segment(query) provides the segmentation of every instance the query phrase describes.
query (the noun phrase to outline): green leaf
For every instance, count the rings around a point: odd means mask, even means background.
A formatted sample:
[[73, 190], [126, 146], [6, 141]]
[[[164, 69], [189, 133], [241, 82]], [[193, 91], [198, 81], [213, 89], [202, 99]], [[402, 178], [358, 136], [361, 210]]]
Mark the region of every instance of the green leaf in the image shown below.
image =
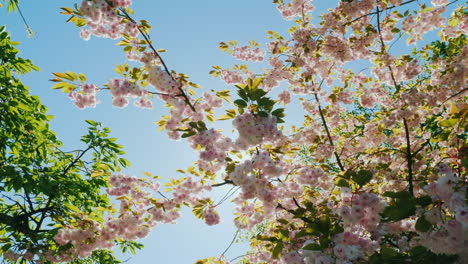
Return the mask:
[[272, 110], [275, 103], [275, 101], [267, 97], [263, 97], [259, 99], [258, 98], [257, 102], [260, 108], [264, 109], [269, 112], [270, 111]]
[[351, 179], [359, 185], [362, 186], [366, 184], [371, 180], [373, 175], [371, 171], [367, 170], [361, 170], [356, 174], [352, 176], [354, 177]]
[[234, 104], [239, 107], [242, 108], [248, 107], [247, 106], [247, 102], [245, 102], [245, 101], [241, 99], [238, 99], [234, 101]]
[[82, 27], [86, 25], [87, 24], [85, 19], [81, 18], [77, 18], [73, 20], [73, 21], [77, 27]]
[[238, 89], [238, 93], [237, 91], [238, 94], [243, 100], [248, 101], [249, 99], [249, 97], [247, 93], [244, 89]]
[[393, 257], [398, 255], [399, 254], [397, 250], [393, 248], [387, 247], [382, 247], [380, 251], [383, 256], [386, 257]]
[[263, 96], [267, 94], [267, 92], [261, 89], [256, 89], [252, 91], [251, 98], [253, 100], [258, 100], [263, 97]]
[[419, 197], [415, 199], [416, 204], [424, 207], [430, 205], [432, 202], [432, 200], [430, 196], [428, 195], [420, 197]]
[[268, 113], [264, 111], [259, 111], [258, 114], [260, 117], [264, 117], [264, 118], [268, 117]]
[[410, 193], [407, 191], [394, 192], [388, 191], [383, 194], [384, 197], [397, 198], [410, 198], [412, 197]]
[[97, 126], [98, 124], [98, 123], [92, 120], [85, 120], [85, 122], [92, 126]]
[[426, 232], [430, 230], [432, 226], [432, 224], [428, 221], [426, 220], [424, 216], [421, 217], [420, 216], [416, 222], [415, 227], [415, 229], [418, 231], [422, 232]]
[[316, 251], [320, 251], [322, 249], [320, 245], [316, 243], [310, 243], [308, 244], [301, 249], [305, 250]]
[[341, 178], [337, 178], [335, 181], [335, 185], [341, 187], [348, 187], [349, 189], [350, 185], [345, 179]]
[[180, 137], [185, 138], [190, 137], [196, 134], [196, 132], [192, 130], [190, 131], [189, 131], [181, 135], [183, 136]]
[[415, 247], [409, 250], [409, 255], [414, 256], [423, 254], [428, 250], [423, 246], [419, 246]]
[[272, 113], [272, 115], [278, 117], [278, 118], [283, 117], [285, 116], [284, 111], [286, 109], [282, 108], [277, 108], [279, 109], [275, 109]]
[[282, 243], [281, 241], [277, 243], [275, 247], [274, 247], [272, 251], [272, 255], [274, 259], [278, 259], [281, 255], [282, 249], [283, 251], [284, 246], [283, 241]]
[[466, 167], [464, 168], [467, 169], [468, 169], [468, 158], [463, 158], [461, 162], [462, 166]]
[[398, 199], [384, 209], [383, 214], [383, 220], [392, 222], [399, 221], [403, 219], [407, 218], [415, 214], [416, 210], [416, 204], [414, 200], [412, 199], [404, 198], [406, 199]]
[[440, 122], [439, 123], [440, 126], [445, 127], [453, 127], [458, 123], [459, 119], [455, 118], [449, 118], [451, 119], [444, 120]]

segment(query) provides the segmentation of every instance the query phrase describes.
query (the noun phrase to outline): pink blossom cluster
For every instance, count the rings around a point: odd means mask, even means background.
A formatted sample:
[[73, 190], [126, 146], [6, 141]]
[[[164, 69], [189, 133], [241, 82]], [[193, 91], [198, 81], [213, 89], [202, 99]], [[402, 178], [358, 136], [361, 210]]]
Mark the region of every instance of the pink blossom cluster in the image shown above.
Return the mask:
[[219, 214], [215, 211], [213, 207], [209, 206], [210, 207], [205, 208], [203, 212], [203, 218], [205, 219], [205, 223], [210, 226], [219, 224], [220, 220]]
[[289, 20], [295, 19], [293, 18], [295, 17], [301, 17], [314, 10], [316, 8], [312, 5], [311, 0], [292, 0], [290, 3], [286, 4], [279, 4], [278, 7], [277, 7], [284, 19]]
[[[440, 177], [435, 181], [425, 186], [424, 189], [431, 196], [433, 200], [440, 200], [447, 205], [451, 204], [451, 198], [453, 197], [458, 198], [458, 192], [454, 197], [456, 186], [459, 181], [458, 177], [456, 177], [454, 173], [446, 163], [439, 164]], [[460, 204], [460, 201], [455, 204]]]
[[245, 61], [262, 62], [264, 58], [266, 52], [262, 49], [257, 47], [256, 48], [248, 46], [244, 46], [238, 47], [237, 46], [233, 48], [232, 52], [232, 56], [237, 59]]
[[281, 264], [303, 264], [303, 257], [299, 252], [293, 251], [291, 252], [289, 252], [281, 256]]
[[464, 225], [455, 219], [452, 219], [440, 225], [435, 229], [426, 233], [420, 234], [419, 238], [422, 245], [426, 247], [436, 254], [463, 254], [468, 240], [466, 235], [468, 231], [468, 226]]
[[[380, 248], [379, 241], [371, 239], [372, 234], [363, 229], [358, 227], [349, 229], [342, 233], [338, 234], [334, 237], [335, 247], [332, 249], [336, 256], [342, 260], [352, 260], [361, 257], [365, 255], [371, 255]], [[358, 250], [358, 252], [355, 251]]]
[[291, 101], [291, 95], [288, 90], [285, 90], [278, 95], [279, 99], [278, 101], [281, 102], [286, 105], [287, 103], [288, 105]]
[[116, 14], [116, 8], [127, 7], [131, 4], [131, 0], [115, 0], [111, 1], [101, 0], [95, 0], [89, 1], [85, 0], [81, 2], [80, 10], [86, 20], [88, 27], [83, 29], [80, 34], [83, 39], [88, 40], [91, 34], [100, 37], [116, 39], [125, 34], [131, 37], [136, 37], [139, 33], [137, 25], [130, 23], [121, 23], [123, 19]]
[[338, 35], [327, 35], [325, 38], [324, 44], [322, 48], [322, 52], [327, 55], [333, 57], [338, 61], [342, 63], [346, 62], [352, 59], [353, 57], [353, 52], [350, 45], [346, 39], [342, 36]]
[[237, 116], [233, 121], [233, 126], [237, 129], [239, 133], [239, 137], [234, 144], [238, 149], [243, 150], [247, 148], [261, 143], [272, 142], [272, 143], [282, 138], [283, 134], [281, 130], [278, 129], [276, 124], [277, 118], [271, 115], [267, 117], [262, 117], [248, 112]]
[[415, 44], [417, 40], [421, 40], [424, 33], [428, 32], [428, 31], [444, 27], [446, 19], [441, 16], [445, 11], [445, 7], [440, 7], [432, 10], [421, 13], [416, 16], [411, 15], [406, 18], [402, 23], [402, 30], [410, 36], [407, 43], [410, 44]]
[[[264, 79], [262, 84], [262, 88], [267, 91], [268, 91], [275, 87], [279, 86], [281, 81], [284, 80], [288, 80], [286, 79], [292, 78], [292, 74], [288, 71], [284, 71], [284, 62], [281, 60], [275, 57], [275, 58], [270, 59], [269, 63], [272, 67], [272, 68], [266, 75]], [[287, 95], [283, 94], [284, 98], [281, 98], [286, 101], [287, 101]]]
[[139, 97], [139, 99], [135, 101], [135, 105], [139, 107], [146, 108], [152, 108], [152, 102], [146, 98], [147, 92], [146, 90], [142, 89], [136, 84], [132, 82], [127, 79], [121, 79], [115, 78], [110, 80], [106, 85], [109, 89], [113, 97], [112, 104], [116, 107], [122, 108], [127, 106], [129, 102], [129, 98], [134, 97], [132, 98]]
[[[465, 195], [466, 189], [461, 189], [461, 191], [456, 191], [460, 188], [458, 187], [459, 179], [452, 170], [446, 163], [441, 163], [438, 168], [440, 177], [435, 181], [425, 186], [424, 190], [431, 196], [433, 200], [442, 202], [441, 208], [434, 208], [426, 212], [424, 216], [428, 221], [436, 225], [437, 227], [425, 233], [420, 233], [420, 238], [421, 244], [425, 246], [435, 253], [440, 254], [461, 254], [463, 246], [467, 242], [465, 234], [468, 232], [468, 207], [466, 203]], [[447, 221], [443, 221], [443, 211], [446, 210], [453, 213], [454, 218]]]
[[[192, 122], [197, 122], [202, 121], [212, 112], [214, 108], [218, 108], [222, 106], [222, 100], [212, 94], [204, 93], [201, 101], [194, 105], [195, 113], [193, 110], [181, 96], [161, 96], [159, 97], [171, 106], [169, 111], [170, 113], [165, 124], [165, 128], [170, 138], [176, 140], [180, 138], [180, 129], [194, 129], [189, 124]], [[200, 158], [200, 168], [205, 165], [209, 166], [207, 162]], [[225, 142], [226, 138], [222, 137], [219, 142]], [[210, 171], [215, 171], [219, 169], [207, 169]], [[178, 94], [180, 95], [180, 90]], [[209, 154], [207, 153], [203, 155]]]
[[[228, 174], [229, 179], [233, 181], [234, 184], [240, 186], [242, 191], [240, 197], [245, 200], [254, 198], [258, 198], [263, 204], [265, 211], [267, 206], [271, 208], [268, 210], [272, 212], [276, 205], [274, 203], [280, 194], [280, 188], [271, 184], [269, 181], [284, 174], [288, 170], [289, 166], [281, 160], [273, 160], [268, 152], [263, 151], [257, 154], [252, 160], [248, 160], [236, 165], [235, 170]], [[241, 209], [241, 213], [246, 214], [252, 214], [255, 212], [249, 210]]]
[[76, 103], [74, 103], [78, 108], [83, 109], [89, 107], [95, 107], [98, 102], [99, 104], [99, 102], [96, 98], [96, 93], [97, 93], [99, 89], [93, 84], [82, 84], [81, 87], [80, 91], [77, 92], [73, 91], [69, 93], [68, 97]]
[[198, 200], [197, 195], [205, 191], [211, 191], [211, 186], [207, 185], [203, 185], [200, 181], [195, 181], [192, 177], [188, 177], [180, 184], [176, 186], [172, 193], [173, 195], [171, 202], [175, 202], [177, 204], [189, 203], [193, 205], [198, 204]]
[[305, 167], [300, 170], [299, 174], [296, 179], [299, 184], [306, 185], [312, 187], [318, 187], [323, 189], [327, 189], [331, 187], [333, 184], [333, 179], [327, 175], [326, 174], [321, 168], [317, 168]]
[[172, 79], [172, 77], [159, 66], [155, 66], [145, 65], [148, 75], [146, 81], [156, 88], [157, 91], [171, 95], [175, 95], [180, 94], [179, 88], [182, 84]]
[[220, 163], [224, 164], [225, 160], [227, 156], [227, 152], [232, 148], [233, 144], [231, 139], [223, 135], [219, 132], [212, 128], [200, 132], [196, 135], [189, 138], [189, 142], [191, 142], [192, 148], [196, 149], [198, 145], [204, 149], [200, 151], [199, 158], [199, 166], [210, 171], [215, 172], [209, 168], [207, 163], [215, 160]]
[[342, 187], [342, 205], [338, 208], [337, 213], [343, 220], [344, 226], [350, 226], [359, 225], [372, 232], [378, 225], [381, 219], [380, 215], [387, 204], [379, 198], [376, 194], [365, 192], [358, 194], [352, 194], [349, 188]]
[[360, 0], [362, 1], [357, 1], [356, 3], [344, 1], [341, 1], [339, 6], [336, 8], [339, 9], [344, 14], [345, 14], [350, 17], [354, 17], [369, 13], [372, 9], [373, 7], [374, 9], [375, 1], [373, 0]]
[[244, 78], [241, 72], [230, 70], [222, 70], [220, 76], [223, 81], [228, 84], [237, 84], [242, 83], [244, 82]]
[[344, 262], [352, 263], [363, 257], [363, 253], [360, 246], [354, 245], [348, 245], [338, 244], [333, 248], [333, 252], [336, 257]]
[[433, 5], [437, 7], [439, 6], [443, 6], [448, 4], [448, 0], [432, 0], [431, 3]]
[[11, 261], [11, 263], [16, 263], [21, 260], [22, 261], [29, 261], [33, 263], [42, 264], [46, 263], [47, 261], [50, 262], [56, 263], [65, 261], [65, 262], [73, 260], [73, 259], [67, 256], [56, 256], [51, 250], [34, 252], [28, 250], [23, 253], [19, 254], [10, 249], [1, 256], [5, 259], [3, 260]]
[[277, 160], [272, 159], [271, 154], [267, 151], [259, 151], [252, 161], [252, 165], [254, 169], [260, 169], [262, 172], [262, 176], [268, 179], [274, 178], [286, 173], [290, 166], [284, 162], [280, 159], [275, 159]]
[[[159, 219], [154, 219], [154, 212], [149, 207], [153, 205], [149, 198], [159, 187], [159, 183], [122, 174], [115, 174], [110, 177], [109, 182], [110, 186], [107, 190], [108, 195], [119, 197], [120, 205], [117, 216], [108, 215], [104, 223], [101, 223], [91, 219], [79, 219], [76, 225], [68, 225], [58, 231], [57, 235], [54, 238], [58, 245], [65, 245], [70, 243], [73, 247], [59, 255], [55, 256], [58, 262], [72, 260], [78, 256], [84, 258], [90, 256], [92, 252], [97, 249], [111, 249], [115, 244], [115, 239], [134, 240], [146, 237], [152, 227], [154, 227]], [[180, 216], [168, 208], [165, 218], [171, 218], [172, 222], [175, 215]]]

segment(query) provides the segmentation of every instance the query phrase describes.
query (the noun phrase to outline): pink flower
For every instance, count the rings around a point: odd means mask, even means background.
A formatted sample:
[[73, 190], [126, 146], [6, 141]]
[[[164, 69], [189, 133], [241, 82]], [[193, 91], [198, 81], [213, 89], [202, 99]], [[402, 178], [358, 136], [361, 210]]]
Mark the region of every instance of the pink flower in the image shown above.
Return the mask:
[[215, 211], [213, 207], [209, 206], [203, 212], [203, 216], [207, 225], [215, 225], [219, 223], [220, 219], [219, 214]]
[[278, 95], [279, 99], [279, 101], [286, 105], [287, 104], [289, 104], [291, 100], [291, 96], [288, 90], [285, 90]]

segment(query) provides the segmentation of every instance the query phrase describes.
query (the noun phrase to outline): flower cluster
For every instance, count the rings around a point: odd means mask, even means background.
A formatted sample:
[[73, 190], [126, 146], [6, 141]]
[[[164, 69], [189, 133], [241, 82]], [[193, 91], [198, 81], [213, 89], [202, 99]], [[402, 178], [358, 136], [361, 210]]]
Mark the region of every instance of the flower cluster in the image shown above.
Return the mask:
[[233, 126], [238, 130], [239, 134], [239, 138], [236, 140], [235, 145], [237, 148], [242, 150], [255, 145], [259, 144], [263, 142], [271, 142], [273, 143], [281, 138], [283, 135], [282, 131], [277, 128], [277, 118], [274, 116], [263, 117], [250, 113], [245, 113], [236, 117], [233, 122]]
[[295, 17], [301, 17], [308, 13], [313, 11], [316, 8], [312, 5], [311, 0], [292, 0], [290, 3], [286, 4], [282, 4], [277, 7], [284, 19], [289, 20], [295, 19], [293, 18]]
[[83, 109], [89, 107], [95, 107], [98, 102], [99, 104], [99, 102], [96, 98], [96, 93], [97, 93], [99, 89], [93, 84], [85, 84], [81, 85], [81, 90], [77, 92], [73, 91], [69, 93], [69, 98], [74, 101], [75, 101], [75, 104], [78, 108]]
[[122, 18], [117, 15], [115, 9], [120, 8], [127, 7], [132, 4], [130, 0], [115, 0], [111, 1], [101, 0], [87, 1], [85, 0], [81, 2], [80, 10], [85, 18], [88, 27], [81, 30], [80, 36], [86, 40], [90, 38], [91, 33], [96, 36], [116, 39], [125, 34], [132, 37], [136, 37], [139, 33], [137, 26], [132, 23], [122, 23]]
[[108, 87], [113, 97], [112, 104], [116, 107], [122, 108], [127, 106], [129, 102], [129, 98], [141, 97], [139, 100], [135, 101], [135, 105], [144, 108], [152, 108], [152, 102], [146, 98], [147, 92], [146, 90], [142, 89], [136, 84], [126, 79], [118, 79], [116, 78], [109, 81], [106, 86]]
[[239, 47], [234, 47], [233, 49], [232, 56], [237, 59], [247, 61], [252, 60], [250, 61], [257, 62], [262, 62], [265, 55], [265, 53], [263, 49], [257, 47], [255, 48], [247, 46], [243, 46]]

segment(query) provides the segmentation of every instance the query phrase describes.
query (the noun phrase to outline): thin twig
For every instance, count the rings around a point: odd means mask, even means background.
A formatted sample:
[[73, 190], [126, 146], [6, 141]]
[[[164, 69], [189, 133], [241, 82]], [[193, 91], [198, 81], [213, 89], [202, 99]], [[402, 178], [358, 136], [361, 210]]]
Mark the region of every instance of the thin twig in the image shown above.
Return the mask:
[[[180, 97], [184, 95], [180, 94], [171, 94], [156, 92], [147, 91], [147, 93], [155, 95], [158, 95], [172, 97]], [[110, 88], [99, 88], [97, 89], [104, 90], [110, 90]]]
[[[381, 12], [383, 12], [377, 9], [377, 11], [366, 14], [358, 17], [353, 20], [348, 22], [343, 25], [346, 26], [355, 22], [357, 22], [356, 21], [368, 16], [377, 14]], [[385, 9], [385, 11], [391, 10], [391, 9], [405, 5], [414, 2], [418, 0], [411, 0], [402, 3], [398, 6], [391, 6]]]
[[237, 189], [236, 186], [233, 186], [220, 200], [215, 206], [217, 206], [221, 204], [225, 201], [230, 197], [235, 194], [238, 189], [239, 189], [241, 188], [237, 186]]
[[[193, 112], [197, 112], [196, 111], [185, 92], [183, 91], [182, 87], [182, 83], [177, 81], [171, 73], [168, 68], [164, 61], [160, 55], [152, 44], [149, 36], [138, 27], [137, 28], [140, 33], [146, 41], [151, 49], [158, 58], [162, 64], [164, 69], [169, 76], [170, 76], [172, 80], [178, 83], [178, 90], [180, 91], [181, 95], [186, 103], [190, 107]], [[129, 21], [135, 24], [137, 24], [135, 20], [132, 18], [130, 16], [123, 8], [119, 8], [119, 9]]]
[[25, 25], [27, 30], [30, 37], [34, 36], [34, 32], [29, 25], [26, 20], [23, 14], [22, 13], [21, 8], [20, 10], [18, 3], [17, 5], [17, 1], [13, 0], [12, 1], [16, 7], [16, 8]]
[[223, 255], [224, 257], [224, 255], [234, 243], [240, 230], [238, 229], [235, 234], [232, 240], [228, 246], [223, 252], [218, 259], [219, 260]]
[[[386, 46], [384, 42], [383, 37], [381, 33], [380, 20], [380, 12], [378, 6], [377, 9], [377, 26], [379, 37], [381, 44], [381, 52], [383, 56], [386, 52]], [[395, 88], [397, 93], [399, 91], [399, 87], [397, 84], [395, 77], [393, 73], [393, 70], [391, 66], [390, 61], [389, 64], [387, 66], [390, 72], [391, 77]]]
[[460, 91], [454, 94], [443, 101], [440, 105], [440, 106], [444, 104], [451, 99], [463, 93], [464, 92], [468, 91], [468, 88], [465, 88]]

